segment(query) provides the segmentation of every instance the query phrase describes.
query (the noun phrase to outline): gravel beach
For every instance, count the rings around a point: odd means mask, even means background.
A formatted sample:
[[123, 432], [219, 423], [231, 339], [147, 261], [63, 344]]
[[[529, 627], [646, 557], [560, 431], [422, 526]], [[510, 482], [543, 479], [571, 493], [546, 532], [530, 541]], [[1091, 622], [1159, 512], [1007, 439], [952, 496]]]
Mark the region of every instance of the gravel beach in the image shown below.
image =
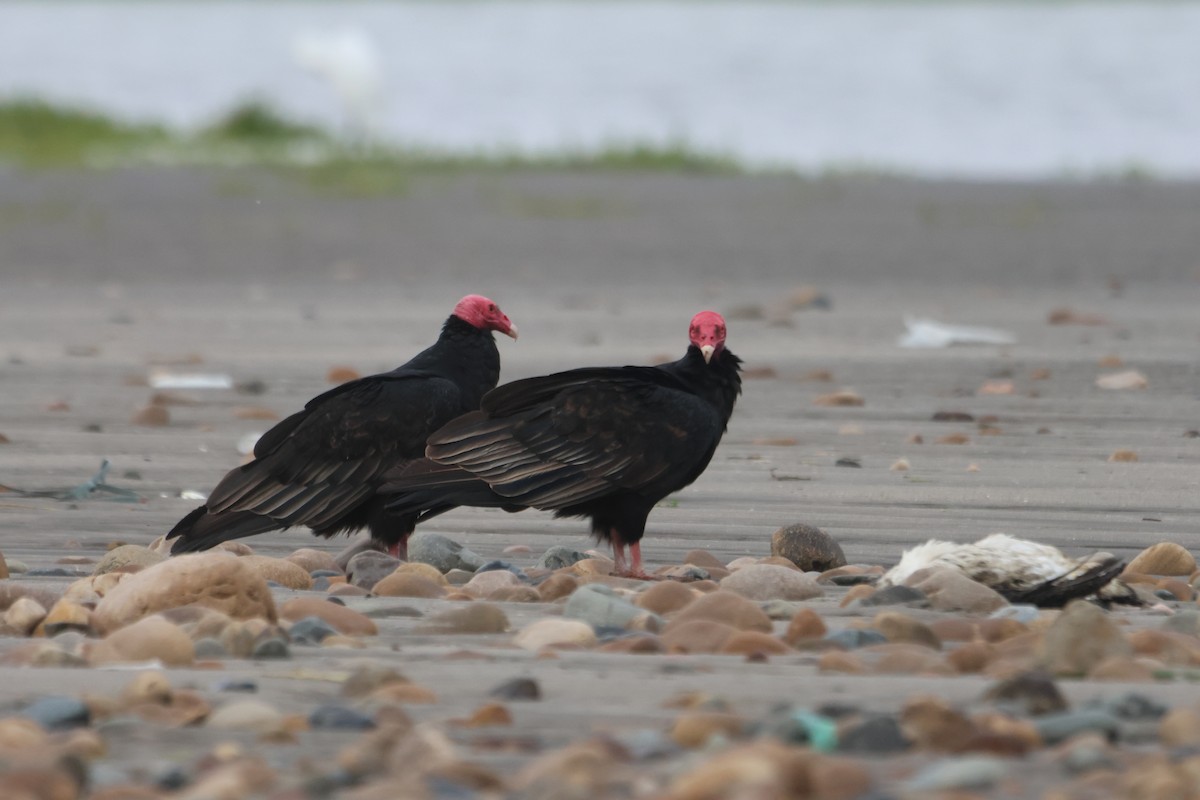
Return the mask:
[[[331, 369], [383, 372], [431, 342], [454, 301], [469, 291], [493, 296], [521, 329], [520, 341], [500, 340], [504, 381], [577, 366], [671, 361], [683, 352], [688, 318], [705, 307], [726, 315], [729, 347], [747, 362], [743, 396], [707, 473], [651, 513], [643, 551], [650, 570], [704, 549], [720, 563], [771, 556], [772, 533], [794, 522], [817, 526], [839, 543], [850, 565], [890, 567], [905, 549], [933, 537], [968, 542], [998, 531], [1056, 546], [1074, 558], [1105, 550], [1127, 560], [1159, 541], [1200, 552], [1200, 185], [1135, 181], [971, 185], [859, 177], [704, 176], [494, 171], [415, 175], [383, 195], [349, 195], [271, 171], [148, 169], [3, 173], [0, 189], [0, 485], [37, 492], [82, 484], [108, 459], [107, 483], [141, 500], [0, 495], [0, 545], [14, 585], [56, 596], [91, 571], [115, 542], [147, 546], [192, 507], [241, 456], [237, 445], [328, 387]], [[905, 797], [958, 789], [982, 797], [1200, 797], [1187, 749], [1200, 743], [1200, 711], [1190, 681], [1200, 663], [1199, 626], [1179, 657], [1149, 647], [1165, 621], [1196, 614], [1186, 573], [1158, 608], [1115, 610], [1104, 617], [1132, 642], [1126, 670], [1056, 680], [1072, 709], [1132, 695], [1196, 717], [1193, 739], [1162, 733], [1160, 714], [1122, 717], [1120, 734], [1102, 731], [1100, 765], [1077, 771], [1046, 733], [1019, 754], [995, 744], [965, 754], [923, 740], [911, 715], [903, 752], [861, 751], [815, 757], [803, 791], [780, 780], [763, 789], [735, 768], [704, 780], [729, 792], [710, 795], [686, 783], [735, 746], [778, 767], [759, 735], [778, 703], [809, 711], [836, 705], [850, 718], [896, 715], [922, 695], [937, 696], [983, 731], [984, 695], [1053, 629], [1058, 612], [1032, 612], [1008, 652], [999, 638], [981, 669], [952, 673], [920, 660], [889, 669], [876, 654], [848, 650], [865, 674], [830, 667], [827, 647], [744, 653], [616, 652], [613, 626], [590, 621], [600, 643], [525, 649], [513, 634], [564, 612], [562, 602], [499, 600], [508, 633], [432, 632], [429, 620], [470, 603], [440, 597], [344, 596], [345, 605], [373, 619], [379, 631], [331, 648], [291, 641], [285, 660], [198, 655], [162, 673], [176, 692], [191, 690], [214, 710], [246, 697], [227, 687], [248, 680], [284, 723], [252, 730], [155, 721], [124, 710], [118, 697], [140, 671], [88, 656], [95, 620], [74, 623], [50, 640], [85, 666], [29, 661], [30, 638], [0, 637], [0, 710], [13, 717], [39, 696], [91, 697], [91, 731], [105, 747], [84, 757], [93, 796], [436, 797]], [[552, 545], [589, 550], [585, 521], [461, 508], [420, 527], [528, 571]], [[941, 631], [934, 653], [943, 667], [965, 643], [950, 636], [950, 620], [976, 622], [987, 614], [843, 603], [852, 588], [825, 582], [816, 596], [774, 615], [773, 635], [781, 641], [801, 606], [814, 610], [830, 631], [876, 629], [885, 610]], [[899, 347], [906, 317], [1007, 330], [1016, 343], [921, 349]], [[341, 685], [364, 661], [389, 666], [429, 692], [433, 702], [347, 698]], [[443, 774], [381, 766], [354, 773], [339, 750], [365, 751], [398, 714], [415, 725], [386, 757], [441, 766]], [[496, 685], [519, 676], [537, 681], [541, 700], [504, 702], [508, 724], [454, 724], [480, 710]], [[258, 555], [279, 558], [306, 547], [337, 554], [349, 543], [288, 530], [244, 540]], [[313, 722], [326, 703], [367, 715], [374, 733]], [[677, 730], [685, 715], [726, 714], [737, 722], [706, 720], [720, 732], [693, 742]], [[153, 388], [166, 375], [227, 377], [229, 388]], [[0, 767], [18, 771], [16, 735], [5, 728]], [[327, 592], [272, 586], [276, 605]], [[968, 770], [961, 783], [926, 772], [948, 764]], [[149, 405], [166, 410], [165, 425], [134, 417]], [[607, 578], [619, 600], [643, 587]], [[232, 791], [206, 785], [224, 769]]]

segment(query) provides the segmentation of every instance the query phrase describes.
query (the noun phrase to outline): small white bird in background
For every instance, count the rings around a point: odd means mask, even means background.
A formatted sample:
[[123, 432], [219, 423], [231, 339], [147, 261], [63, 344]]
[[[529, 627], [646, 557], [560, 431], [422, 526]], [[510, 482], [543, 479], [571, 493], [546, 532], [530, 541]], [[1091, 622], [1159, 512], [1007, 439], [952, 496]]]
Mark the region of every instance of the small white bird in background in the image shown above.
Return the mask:
[[293, 39], [291, 49], [294, 60], [305, 70], [328, 82], [342, 104], [347, 132], [357, 141], [371, 140], [379, 131], [380, 119], [384, 105], [383, 76], [378, 49], [370, 36], [360, 29], [345, 28], [323, 32], [311, 31], [298, 34]]
[[966, 577], [988, 586], [1012, 602], [1033, 604], [1042, 607], [1060, 607], [1073, 599], [1094, 596], [1102, 602], [1142, 605], [1143, 601], [1132, 588], [1117, 578], [1125, 566], [1122, 560], [1108, 553], [1098, 553], [1083, 559], [1071, 559], [1054, 547], [996, 532], [972, 544], [930, 540], [904, 552], [899, 563], [885, 574], [876, 584], [881, 587], [904, 584], [916, 571], [930, 567], [944, 567], [956, 570]]

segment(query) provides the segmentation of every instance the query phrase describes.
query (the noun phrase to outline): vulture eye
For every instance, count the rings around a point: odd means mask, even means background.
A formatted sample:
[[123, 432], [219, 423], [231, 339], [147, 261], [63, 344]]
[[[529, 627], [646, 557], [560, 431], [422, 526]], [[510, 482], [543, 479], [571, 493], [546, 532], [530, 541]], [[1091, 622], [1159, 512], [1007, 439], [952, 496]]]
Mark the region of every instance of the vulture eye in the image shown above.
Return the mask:
[[488, 310], [494, 313], [497, 309], [496, 305], [494, 303], [490, 304]]

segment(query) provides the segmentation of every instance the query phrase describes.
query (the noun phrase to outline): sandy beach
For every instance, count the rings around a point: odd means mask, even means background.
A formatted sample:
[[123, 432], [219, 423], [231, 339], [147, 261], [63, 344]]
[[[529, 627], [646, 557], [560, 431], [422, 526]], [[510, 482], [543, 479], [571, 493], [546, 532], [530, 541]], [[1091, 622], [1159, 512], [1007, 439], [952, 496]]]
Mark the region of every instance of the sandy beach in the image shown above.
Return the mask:
[[[706, 549], [721, 561], [770, 555], [771, 533], [794, 522], [815, 525], [835, 538], [851, 564], [892, 565], [904, 549], [932, 537], [966, 542], [999, 531], [1057, 546], [1074, 557], [1105, 550], [1127, 559], [1160, 540], [1200, 551], [1200, 372], [1200, 185], [1134, 181], [1009, 184], [936, 183], [895, 179], [491, 172], [415, 175], [399, 190], [378, 196], [348, 196], [267, 171], [161, 169], [0, 174], [0, 429], [0, 484], [34, 491], [82, 483], [108, 458], [110, 484], [138, 493], [141, 503], [0, 496], [3, 555], [34, 568], [53, 567], [62, 556], [100, 557], [113, 541], [147, 545], [196, 504], [181, 492], [205, 492], [240, 459], [236, 444], [328, 387], [328, 370], [343, 365], [363, 375], [388, 369], [431, 342], [456, 298], [471, 291], [493, 296], [521, 329], [519, 342], [500, 341], [504, 381], [581, 365], [656, 363], [682, 354], [690, 314], [713, 307], [729, 320], [729, 347], [747, 362], [744, 394], [709, 470], [650, 516], [644, 550], [649, 567], [680, 563], [687, 550]], [[296, 715], [337, 694], [339, 677], [356, 658], [382, 659], [437, 694], [437, 703], [407, 707], [411, 717], [438, 725], [471, 714], [494, 685], [515, 675], [535, 677], [546, 699], [516, 708], [509, 728], [449, 734], [468, 757], [508, 777], [552, 747], [598, 734], [664, 728], [677, 715], [662, 702], [692, 689], [721, 696], [746, 719], [760, 719], [776, 701], [812, 707], [834, 700], [891, 713], [911, 694], [933, 693], [970, 706], [992, 682], [988, 677], [858, 676], [819, 674], [814, 655], [799, 651], [755, 665], [733, 655], [626, 656], [579, 649], [548, 660], [512, 646], [510, 634], [437, 636], [418, 632], [419, 619], [389, 613], [401, 605], [433, 614], [451, 601], [347, 597], [347, 604], [375, 617], [381, 632], [356, 651], [294, 647], [291, 661], [222, 660], [217, 670], [171, 669], [170, 682], [219, 696], [215, 683], [240, 677], [257, 681], [258, 697]], [[113, 723], [92, 785], [114, 784], [145, 756], [191, 765], [218, 742], [234, 738], [278, 770], [320, 770], [355, 732], [309, 731], [290, 745], [255, 745], [251, 734]], [[585, 522], [462, 508], [423, 525], [493, 559], [515, 544], [531, 554], [506, 558], [526, 568], [552, 544], [588, 549]], [[1015, 344], [913, 349], [898, 347], [906, 316], [1009, 330]], [[180, 390], [166, 426], [135, 425], [132, 415], [151, 400], [154, 371], [227, 375], [236, 388]], [[1167, 704], [1192, 705], [1195, 691], [1179, 682], [1059, 681], [1074, 703], [1133, 691]], [[78, 669], [5, 669], [0, 706], [12, 710], [41, 693], [68, 693]], [[644, 775], [612, 796], [663, 796], [671, 779], [699, 762], [685, 753], [621, 762], [622, 775]], [[1068, 778], [1047, 749], [979, 796], [1034, 797]], [[346, 544], [295, 530], [248, 539], [256, 553], [282, 557], [303, 546], [339, 552]], [[877, 797], [889, 797], [927, 758], [916, 753], [870, 761]], [[876, 611], [839, 609], [844, 587], [810, 602], [831, 626], [867, 623]], [[88, 692], [114, 694], [133, 676], [128, 670], [91, 669]], [[502, 603], [513, 630], [557, 610], [549, 604]], [[1145, 388], [1101, 389], [1097, 378], [1135, 369]], [[1132, 630], [1157, 626], [1162, 612], [1120, 611]], [[75, 576], [13, 577], [61, 591]], [[824, 405], [819, 398], [845, 389], [862, 405]], [[938, 411], [965, 412], [972, 421], [934, 422]], [[276, 589], [279, 600], [313, 592]], [[2, 638], [1, 655], [25, 640]]]

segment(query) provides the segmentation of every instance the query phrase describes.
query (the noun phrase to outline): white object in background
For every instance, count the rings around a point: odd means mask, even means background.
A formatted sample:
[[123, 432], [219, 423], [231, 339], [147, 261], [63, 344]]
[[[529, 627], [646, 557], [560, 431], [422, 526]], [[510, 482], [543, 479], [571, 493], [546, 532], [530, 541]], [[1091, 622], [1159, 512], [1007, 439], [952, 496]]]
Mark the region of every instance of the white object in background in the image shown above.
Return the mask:
[[942, 348], [957, 344], [1011, 345], [1016, 343], [1016, 335], [1001, 329], [972, 326], [951, 325], [927, 318], [905, 317], [904, 322], [907, 332], [899, 338], [897, 344], [902, 347], [911, 348]]
[[329, 83], [342, 104], [351, 134], [359, 137], [368, 138], [377, 132], [380, 112], [383, 105], [382, 72], [378, 50], [373, 40], [362, 30], [350, 28], [323, 32], [311, 31], [294, 36], [291, 49], [294, 60], [303, 68]]
[[252, 453], [257, 442], [262, 435], [259, 431], [246, 434], [239, 438], [236, 447], [238, 452], [243, 455], [248, 455]]
[[163, 370], [152, 370], [148, 377], [150, 387], [156, 389], [228, 389], [233, 387], [233, 380], [230, 375], [221, 373], [174, 373]]

